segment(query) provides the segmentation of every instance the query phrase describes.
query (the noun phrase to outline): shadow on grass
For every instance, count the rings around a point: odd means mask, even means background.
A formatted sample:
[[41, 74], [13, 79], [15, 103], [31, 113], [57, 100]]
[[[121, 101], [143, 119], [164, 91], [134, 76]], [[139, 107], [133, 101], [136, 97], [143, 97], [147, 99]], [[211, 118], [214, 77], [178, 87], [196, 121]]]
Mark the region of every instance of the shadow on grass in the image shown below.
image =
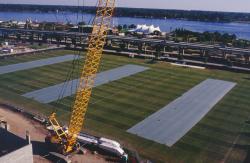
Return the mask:
[[153, 59], [149, 60], [148, 60], [144, 63], [149, 64], [154, 64], [158, 63], [157, 60]]
[[[57, 153], [55, 149], [53, 149], [52, 145], [50, 149], [49, 145], [44, 142], [34, 141], [30, 142], [32, 143], [33, 151], [33, 155], [37, 155], [50, 161], [54, 163], [54, 162], [61, 163], [66, 163], [68, 159], [67, 158], [67, 157], [58, 153]], [[52, 153], [55, 153], [58, 155], [54, 155]], [[49, 152], [53, 152], [51, 153]]]
[[250, 138], [250, 133], [246, 132], [241, 132], [240, 134], [249, 138]]
[[246, 158], [243, 163], [249, 163], [250, 161], [250, 146], [247, 146], [247, 154]]
[[56, 152], [51, 150], [50, 150], [45, 142], [34, 141], [30, 142], [32, 143], [33, 150], [33, 154], [35, 155], [39, 155], [39, 156], [43, 157], [49, 154], [49, 152]]
[[249, 80], [250, 80], [250, 77], [245, 77], [242, 79]]
[[248, 120], [244, 122], [247, 124], [250, 125], [250, 120]]
[[[244, 145], [240, 144], [236, 144], [235, 147], [236, 148], [243, 150], [246, 152], [246, 157], [244, 161], [242, 162], [245, 163], [249, 163], [250, 161], [250, 145], [248, 144], [242, 144]], [[245, 137], [249, 139], [250, 137], [250, 133], [246, 132], [241, 132], [240, 134]]]

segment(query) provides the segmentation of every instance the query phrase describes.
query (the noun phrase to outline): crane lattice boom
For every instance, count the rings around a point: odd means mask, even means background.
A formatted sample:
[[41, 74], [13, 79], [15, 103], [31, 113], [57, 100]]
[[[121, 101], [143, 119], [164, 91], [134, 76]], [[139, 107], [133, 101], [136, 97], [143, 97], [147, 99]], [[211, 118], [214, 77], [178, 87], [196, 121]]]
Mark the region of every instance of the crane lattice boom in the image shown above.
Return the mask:
[[89, 103], [92, 90], [94, 84], [94, 80], [96, 76], [99, 67], [104, 45], [106, 41], [107, 32], [110, 26], [112, 16], [115, 5], [115, 0], [99, 0], [96, 16], [93, 23], [93, 30], [89, 42], [88, 51], [86, 57], [85, 62], [80, 79], [80, 81], [75, 101], [73, 108], [69, 125], [70, 144], [75, 144], [77, 136], [81, 130], [84, 123], [86, 111]]
[[[85, 63], [81, 75], [79, 85], [77, 90], [76, 97], [73, 107], [70, 121], [69, 126], [68, 133], [65, 133], [61, 127], [58, 127], [59, 125], [55, 117], [55, 114], [52, 114], [49, 119], [56, 133], [58, 142], [61, 142], [61, 144], [64, 144], [64, 151], [67, 153], [73, 150], [77, 140], [77, 137], [81, 130], [84, 124], [86, 111], [89, 103], [92, 90], [94, 83], [95, 78], [99, 67], [104, 45], [105, 45], [107, 33], [111, 23], [111, 20], [115, 6], [115, 0], [98, 0], [98, 4], [97, 9], [96, 16], [93, 22], [93, 30], [90, 36], [89, 41], [88, 51], [86, 56]], [[62, 143], [62, 139], [64, 141], [66, 136], [66, 144]]]

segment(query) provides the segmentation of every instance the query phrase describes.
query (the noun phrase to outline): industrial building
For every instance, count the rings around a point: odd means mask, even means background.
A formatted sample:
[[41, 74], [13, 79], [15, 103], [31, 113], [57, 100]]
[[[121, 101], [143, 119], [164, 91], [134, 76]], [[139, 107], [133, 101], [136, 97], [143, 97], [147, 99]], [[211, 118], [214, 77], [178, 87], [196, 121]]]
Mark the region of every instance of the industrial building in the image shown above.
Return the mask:
[[33, 163], [33, 154], [32, 145], [30, 142], [30, 138], [27, 132], [26, 140], [8, 131], [8, 123], [2, 120], [1, 119], [4, 119], [0, 117], [0, 123], [2, 127], [0, 127], [0, 145], [1, 143], [0, 150], [0, 162], [3, 163]]

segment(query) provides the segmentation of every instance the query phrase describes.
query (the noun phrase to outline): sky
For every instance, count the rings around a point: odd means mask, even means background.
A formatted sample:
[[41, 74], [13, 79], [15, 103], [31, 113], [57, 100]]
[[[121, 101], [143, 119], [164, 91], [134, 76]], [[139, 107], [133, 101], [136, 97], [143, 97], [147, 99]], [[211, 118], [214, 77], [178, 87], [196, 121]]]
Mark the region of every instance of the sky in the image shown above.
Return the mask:
[[[122, 7], [148, 8], [174, 9], [195, 10], [216, 11], [222, 11], [243, 12], [249, 12], [250, 14], [250, 0], [117, 0], [117, 6]], [[0, 3], [9, 4], [37, 4], [70, 5], [77, 5], [79, 1], [80, 1], [82, 5], [83, 1], [85, 5], [95, 5], [97, 1], [98, 0], [4, 0], [0, 0]]]

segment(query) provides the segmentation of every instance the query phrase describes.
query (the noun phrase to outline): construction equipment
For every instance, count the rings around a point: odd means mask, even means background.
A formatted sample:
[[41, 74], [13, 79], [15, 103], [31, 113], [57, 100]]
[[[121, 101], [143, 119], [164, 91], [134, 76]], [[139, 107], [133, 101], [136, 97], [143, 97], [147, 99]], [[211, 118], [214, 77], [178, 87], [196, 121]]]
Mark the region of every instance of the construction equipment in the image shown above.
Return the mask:
[[115, 0], [98, 0], [98, 4], [97, 9], [96, 16], [93, 22], [93, 30], [90, 36], [89, 41], [88, 51], [86, 56], [85, 63], [83, 67], [77, 91], [75, 100], [72, 111], [68, 129], [63, 128], [58, 122], [56, 118], [56, 114], [54, 113], [49, 117], [49, 121], [53, 129], [53, 133], [52, 133], [46, 137], [46, 142], [48, 142], [56, 145], [59, 152], [65, 155], [78, 150], [80, 146], [79, 146], [77, 142], [77, 138], [84, 124], [85, 120], [85, 115], [87, 110], [91, 95], [92, 89], [94, 85], [94, 81], [99, 67], [102, 55], [104, 45], [105, 45], [107, 33], [111, 23], [111, 20], [115, 6]]

